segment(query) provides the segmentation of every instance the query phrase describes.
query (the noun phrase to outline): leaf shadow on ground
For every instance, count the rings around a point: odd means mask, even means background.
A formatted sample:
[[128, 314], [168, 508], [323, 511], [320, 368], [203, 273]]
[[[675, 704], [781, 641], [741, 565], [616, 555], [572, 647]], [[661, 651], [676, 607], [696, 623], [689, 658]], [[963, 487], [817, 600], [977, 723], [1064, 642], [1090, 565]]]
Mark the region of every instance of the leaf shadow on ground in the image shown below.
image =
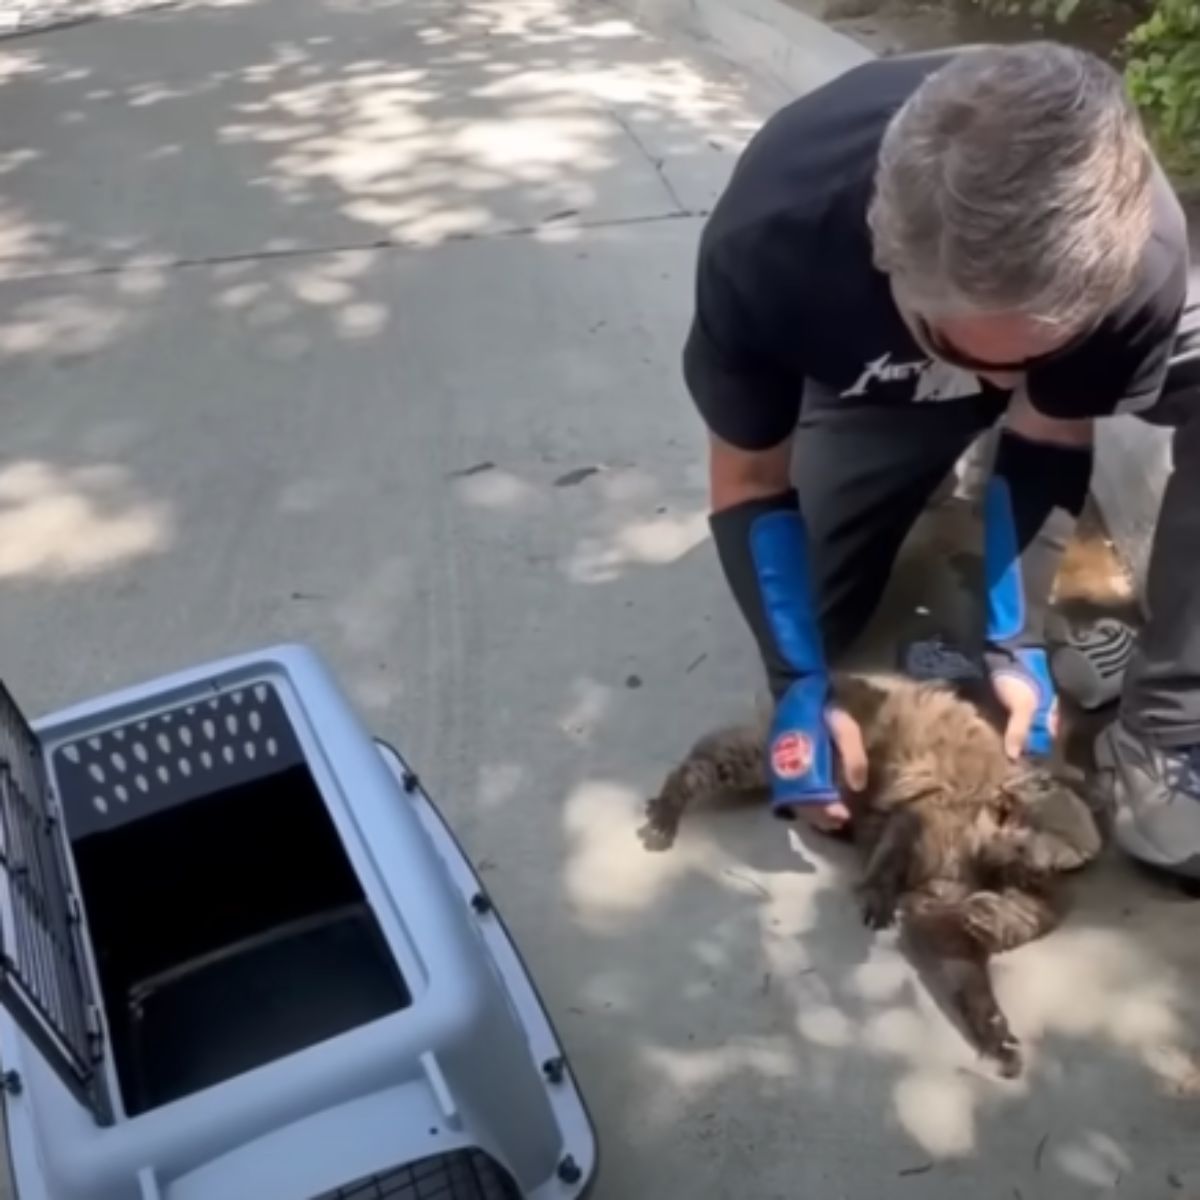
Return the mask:
[[[609, 1134], [619, 1143], [658, 1148], [661, 1194], [670, 1194], [671, 1178], [706, 1180], [704, 1195], [961, 1195], [967, 1188], [982, 1197], [1169, 1196], [1198, 1166], [1185, 1128], [1200, 1078], [1197, 1073], [1191, 901], [1136, 874], [1114, 855], [1075, 882], [1075, 908], [1065, 926], [1048, 939], [995, 963], [994, 973], [1003, 1003], [1029, 1052], [1029, 1075], [1016, 1085], [999, 1082], [973, 1054], [924, 989], [891, 935], [872, 936], [860, 923], [851, 887], [857, 873], [848, 850], [818, 838], [796, 839], [765, 813], [745, 809], [693, 813], [676, 848], [661, 856], [645, 855], [636, 838], [641, 802], [662, 775], [621, 766], [622, 748], [648, 743], [637, 727], [650, 723], [679, 752], [704, 728], [745, 711], [750, 701], [742, 659], [749, 647], [727, 627], [728, 612], [711, 632], [708, 661], [688, 679], [622, 696], [614, 679], [608, 707], [596, 703], [588, 757], [567, 787], [565, 884], [576, 936], [589, 939], [571, 958], [588, 966], [581, 979], [554, 983], [582, 1067], [617, 1113], [620, 1094], [639, 1096], [638, 1109]], [[666, 570], [696, 577], [678, 593], [699, 597], [721, 585], [698, 551]], [[592, 1023], [628, 1030], [637, 1052], [617, 1067]], [[614, 1197], [641, 1183], [646, 1159], [612, 1165]], [[885, 608], [881, 624], [894, 626], [898, 614]]]
[[[851, 892], [854, 864], [844, 849], [817, 839], [794, 845], [781, 825], [753, 807], [696, 812], [672, 852], [649, 856], [636, 838], [644, 799], [696, 735], [749, 712], [756, 682], [753, 651], [730, 604], [704, 532], [703, 483], [674, 462], [664, 441], [665, 472], [614, 464], [579, 485], [578, 513], [540, 511], [534, 496], [552, 496], [553, 474], [529, 470], [523, 504], [488, 506], [482, 485], [462, 482], [469, 518], [456, 539], [466, 564], [481, 540], [504, 540], [539, 511], [539, 538], [562, 537], [523, 579], [509, 581], [525, 600], [496, 607], [520, 616], [496, 629], [470, 680], [481, 700], [456, 707], [448, 735], [431, 750], [431, 785], [455, 799], [455, 819], [523, 938], [595, 1107], [608, 1151], [603, 1194], [754, 1196], [978, 1193], [981, 1197], [1169, 1196], [1198, 1166], [1186, 1129], [1197, 1086], [1191, 904], [1112, 859], [1077, 881], [1073, 916], [1056, 935], [995, 965], [1001, 999], [1029, 1049], [1030, 1074], [1015, 1086], [992, 1079], [931, 1000], [891, 937], [873, 938], [861, 925]], [[969, 609], [948, 559], [945, 529], [914, 538], [873, 633], [876, 646], [889, 642], [917, 604], [960, 615]], [[471, 728], [486, 729], [487, 755], [456, 753]]]
[[[728, 172], [736, 140], [750, 129], [741, 88], [727, 72], [701, 72], [600, 5], [418, 3], [254, 0], [197, 4], [0, 43], [0, 90], [11, 118], [0, 133], [0, 358], [6, 374], [6, 439], [0, 481], [41, 479], [37, 506], [16, 497], [5, 511], [9, 591], [43, 629], [118, 602], [144, 605], [149, 615], [138, 635], [80, 655], [108, 681], [108, 657], [156, 669], [168, 665], [171, 641], [223, 648], [232, 624], [320, 626], [330, 604], [367, 670], [385, 672], [367, 629], [384, 636], [371, 599], [420, 571], [402, 531], [377, 513], [422, 505], [421, 488], [444, 490], [462, 455], [489, 433], [472, 411], [484, 361], [500, 422], [524, 422], [523, 438], [552, 458], [566, 453], [560, 428], [541, 435], [522, 396], [543, 378], [563, 402], [627, 382], [595, 359], [634, 355], [644, 376], [666, 375], [642, 309], [621, 320], [586, 288], [642, 290], [678, 268], [679, 251], [637, 262], [639, 239], [691, 244], [700, 212]], [[140, 538], [46, 519], [72, 506], [71, 480], [122, 477], [123, 519], [143, 527]], [[371, 559], [358, 601], [329, 586], [338, 553], [368, 526]], [[270, 520], [279, 517], [335, 563], [318, 572], [284, 554]], [[561, 291], [552, 275], [578, 269], [579, 295], [553, 340], [535, 332]], [[626, 245], [622, 279], [592, 281], [614, 240]], [[503, 317], [513, 304], [530, 309], [519, 345]], [[490, 264], [482, 288], [463, 255], [478, 246]], [[249, 562], [266, 563], [278, 586], [251, 583]], [[59, 671], [44, 668], [34, 687], [50, 697]], [[67, 549], [43, 549], [49, 528]]]
[[[367, 718], [415, 763], [485, 873], [560, 1026], [597, 1117], [607, 1162], [600, 1196], [739, 1198], [977, 1193], [981, 1200], [1114, 1194], [1157, 1200], [1199, 1164], [1190, 1133], [1194, 958], [1185, 909], [1114, 864], [1088, 883], [1070, 926], [998, 968], [1006, 1004], [1034, 1051], [1030, 1083], [1011, 1087], [986, 1079], [888, 941], [867, 938], [849, 901], [849, 863], [820, 843], [794, 848], [764, 813], [697, 814], [672, 855], [647, 857], [636, 837], [642, 800], [695, 735], [744, 708], [754, 687], [754, 662], [706, 541], [701, 439], [680, 395], [676, 369], [698, 221], [747, 121], [738, 92], [644, 41], [602, 7], [409, 3], [287, 4], [289, 36], [274, 33], [281, 0], [94, 25], [0, 49], [0, 92], [15, 115], [0, 133], [0, 354], [8, 383], [0, 494], [0, 584], [16, 694], [33, 710], [278, 636], [310, 641], [328, 654]], [[429, 351], [470, 297], [476, 322]]]

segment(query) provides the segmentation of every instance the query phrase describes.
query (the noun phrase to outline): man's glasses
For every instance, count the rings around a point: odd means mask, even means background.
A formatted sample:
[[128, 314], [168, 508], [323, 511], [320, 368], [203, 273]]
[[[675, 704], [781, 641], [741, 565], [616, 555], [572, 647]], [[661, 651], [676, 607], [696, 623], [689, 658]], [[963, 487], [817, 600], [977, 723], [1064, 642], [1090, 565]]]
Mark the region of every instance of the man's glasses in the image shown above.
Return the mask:
[[1016, 362], [1000, 363], [977, 359], [962, 351], [937, 332], [925, 319], [918, 316], [916, 320], [921, 339], [929, 350], [947, 364], [975, 373], [1013, 374], [1026, 373], [1060, 359], [1077, 348], [1091, 332], [1090, 328], [1085, 329], [1054, 350]]

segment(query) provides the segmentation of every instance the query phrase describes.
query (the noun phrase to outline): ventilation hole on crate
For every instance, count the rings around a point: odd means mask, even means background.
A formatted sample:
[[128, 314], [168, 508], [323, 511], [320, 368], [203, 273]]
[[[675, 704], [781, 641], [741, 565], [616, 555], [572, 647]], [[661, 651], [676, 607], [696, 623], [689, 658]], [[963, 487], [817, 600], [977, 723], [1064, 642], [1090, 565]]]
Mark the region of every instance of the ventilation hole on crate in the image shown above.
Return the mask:
[[208, 749], [204, 749], [199, 752], [199, 757], [202, 767], [206, 769], [210, 769], [214, 766], [214, 761], [212, 753]]
[[144, 794], [149, 792], [150, 788], [149, 781], [145, 775], [139, 773], [134, 780], [137, 790]]
[[184, 711], [186, 716], [190, 717], [194, 717], [197, 710], [195, 704], [191, 705], [188, 705]]
[[177, 764], [177, 768], [182, 776], [186, 778], [191, 776], [193, 768], [191, 762], [185, 758], [180, 758]]
[[222, 749], [222, 757], [226, 763], [232, 765], [235, 761], [236, 755], [233, 745], [226, 744]]
[[167, 754], [171, 753], [172, 747], [169, 736], [164, 732], [159, 732], [156, 737], [156, 742], [159, 749], [162, 753]]
[[91, 763], [88, 768], [88, 772], [90, 776], [95, 782], [103, 784], [105, 781], [105, 773], [102, 767], [97, 763]]
[[72, 764], [79, 764], [81, 756], [78, 745], [74, 744], [69, 744], [62, 749], [63, 756]]
[[114, 787], [113, 792], [116, 799], [123, 804], [128, 802], [129, 798], [129, 791], [124, 785], [119, 784]]
[[265, 744], [266, 754], [271, 757], [276, 757], [279, 749], [277, 740], [273, 737], [267, 737]]
[[211, 711], [215, 711], [219, 708], [220, 702], [219, 697], [209, 698], [207, 702], [207, 706]]
[[228, 733], [232, 736], [236, 736], [239, 731], [239, 722], [235, 713], [228, 713], [225, 717], [225, 726]]
[[251, 730], [256, 733], [260, 732], [262, 727], [262, 718], [261, 713], [257, 710], [251, 710], [248, 715], [248, 723]]
[[245, 695], [241, 689], [232, 693], [230, 699], [235, 706], [240, 706], [244, 703]]
[[165, 765], [159, 765], [156, 772], [158, 778], [161, 783], [166, 784], [170, 782], [170, 773], [168, 767]]
[[180, 727], [178, 734], [178, 738], [184, 748], [191, 748], [194, 742], [194, 737], [192, 729], [185, 725]]
[[216, 737], [216, 726], [214, 721], [210, 718], [205, 718], [202, 723], [202, 730], [206, 738], [210, 741], [215, 741]]
[[144, 764], [149, 761], [149, 753], [145, 744], [139, 741], [133, 743], [132, 748], [133, 756], [140, 762]]
[[174, 720], [174, 714], [169, 712], [160, 715], [160, 722], [163, 724], [172, 724]]
[[127, 768], [127, 761], [124, 755], [118, 751], [114, 751], [110, 756], [110, 762], [115, 769], [120, 772], [124, 772]]
[[106, 814], [108, 810], [108, 804], [104, 797], [100, 795], [95, 795], [92, 802], [97, 812], [102, 814]]
[[141, 720], [136, 725], [137, 732], [145, 733], [149, 733], [149, 722], [145, 720]]
[[124, 742], [126, 738], [126, 730], [123, 728], [119, 728], [109, 732], [112, 739], [119, 742]]
[[87, 745], [94, 751], [100, 751], [102, 748], [102, 741], [100, 737], [95, 736], [87, 739]]
[[269, 696], [269, 690], [266, 684], [260, 684], [255, 686], [253, 693], [256, 700], [261, 704], [265, 704]]
[[256, 758], [257, 750], [255, 743], [251, 741], [247, 741], [244, 746], [244, 752], [247, 759], [252, 761]]

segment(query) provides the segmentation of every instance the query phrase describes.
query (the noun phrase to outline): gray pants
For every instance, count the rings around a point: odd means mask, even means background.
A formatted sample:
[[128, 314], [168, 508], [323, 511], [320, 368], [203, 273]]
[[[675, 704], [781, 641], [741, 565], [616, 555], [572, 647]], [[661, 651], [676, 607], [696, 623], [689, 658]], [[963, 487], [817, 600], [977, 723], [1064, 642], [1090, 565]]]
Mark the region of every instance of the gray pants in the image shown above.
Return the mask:
[[1173, 428], [1172, 444], [1173, 466], [1157, 519], [1146, 581], [1146, 607], [1149, 616], [1127, 676], [1120, 710], [1125, 723], [1148, 740], [1167, 748], [1200, 744], [1200, 557], [1196, 554], [1200, 547], [1200, 266], [1193, 267], [1191, 304], [1175, 348], [1167, 385], [1158, 403], [1142, 417], [1149, 422]]
[[[806, 399], [795, 442], [794, 474], [810, 536], [816, 602], [828, 654], [836, 659], [868, 623], [887, 581], [901, 545], [918, 516], [972, 442], [1001, 418], [1005, 402], [982, 397], [893, 408], [849, 405], [813, 387]], [[1193, 299], [1175, 347], [1167, 383], [1155, 407], [1139, 415], [1151, 423], [1173, 428], [1174, 465], [1157, 522], [1147, 582], [1148, 621], [1125, 684], [1122, 719], [1146, 738], [1166, 747], [1200, 743], [1200, 486], [1200, 287], [1193, 287]]]

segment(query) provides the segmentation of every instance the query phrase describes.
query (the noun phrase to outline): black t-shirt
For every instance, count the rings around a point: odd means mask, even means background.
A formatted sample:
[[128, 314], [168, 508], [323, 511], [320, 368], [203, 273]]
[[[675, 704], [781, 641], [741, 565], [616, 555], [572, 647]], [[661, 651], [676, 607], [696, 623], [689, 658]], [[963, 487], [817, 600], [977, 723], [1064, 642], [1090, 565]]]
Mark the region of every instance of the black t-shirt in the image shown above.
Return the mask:
[[[785, 439], [796, 425], [805, 380], [824, 386], [844, 405], [905, 405], [1001, 393], [968, 372], [932, 360], [912, 336], [894, 303], [888, 278], [874, 267], [866, 218], [878, 150], [888, 120], [927, 74], [948, 60], [950, 53], [883, 58], [858, 67], [780, 110], [751, 140], [702, 233], [696, 281], [696, 310], [684, 354], [685, 379], [702, 416], [716, 435], [746, 450], [765, 449]], [[1032, 404], [1046, 415], [1068, 419], [1107, 415], [1148, 406], [1161, 388], [1187, 288], [1188, 249], [1185, 216], [1160, 173], [1153, 229], [1133, 292], [1078, 345], [1028, 374], [1025, 385]]]

